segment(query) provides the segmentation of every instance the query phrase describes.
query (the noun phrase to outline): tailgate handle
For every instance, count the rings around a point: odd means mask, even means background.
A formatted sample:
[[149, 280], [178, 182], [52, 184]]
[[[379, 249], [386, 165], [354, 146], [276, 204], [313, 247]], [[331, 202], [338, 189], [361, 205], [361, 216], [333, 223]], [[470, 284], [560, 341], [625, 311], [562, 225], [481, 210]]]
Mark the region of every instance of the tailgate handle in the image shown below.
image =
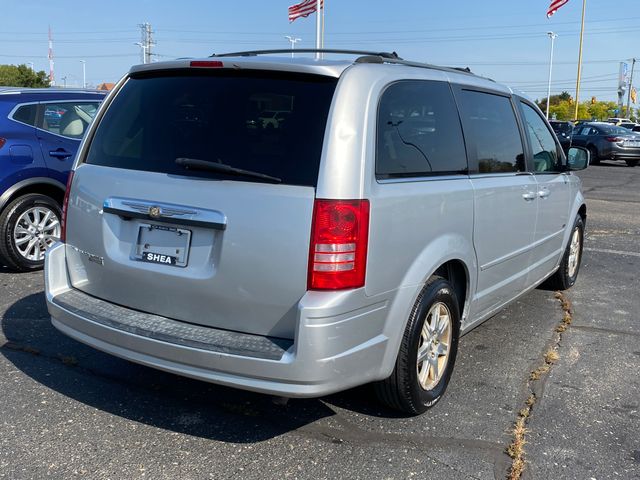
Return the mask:
[[145, 200], [112, 197], [106, 199], [103, 204], [103, 212], [116, 215], [127, 220], [135, 218], [176, 225], [192, 226], [220, 230], [226, 230], [227, 218], [221, 211], [171, 204], [150, 202]]

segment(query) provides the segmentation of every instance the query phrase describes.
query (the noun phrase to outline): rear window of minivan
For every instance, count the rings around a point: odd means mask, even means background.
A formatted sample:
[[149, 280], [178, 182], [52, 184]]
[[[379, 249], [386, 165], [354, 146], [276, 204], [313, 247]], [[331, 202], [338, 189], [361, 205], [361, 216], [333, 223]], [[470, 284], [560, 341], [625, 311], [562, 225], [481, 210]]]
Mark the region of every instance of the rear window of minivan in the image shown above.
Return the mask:
[[184, 165], [175, 163], [177, 158], [184, 158], [221, 164], [277, 178], [284, 184], [314, 186], [317, 182], [320, 158], [328, 113], [337, 81], [331, 77], [283, 72], [191, 69], [167, 71], [134, 75], [129, 78], [115, 97], [102, 118], [91, 141], [85, 162], [89, 164], [126, 169], [229, 180], [266, 181], [260, 178], [238, 176], [198, 169], [186, 169]]

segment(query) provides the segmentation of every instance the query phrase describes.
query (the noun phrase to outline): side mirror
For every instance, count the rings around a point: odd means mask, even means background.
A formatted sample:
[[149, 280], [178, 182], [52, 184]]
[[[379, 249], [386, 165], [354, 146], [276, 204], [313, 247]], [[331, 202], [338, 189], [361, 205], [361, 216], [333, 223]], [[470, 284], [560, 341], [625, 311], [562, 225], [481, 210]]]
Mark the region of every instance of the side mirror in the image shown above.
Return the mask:
[[567, 159], [567, 164], [568, 170], [574, 171], [586, 169], [590, 162], [590, 154], [589, 150], [583, 147], [575, 146], [569, 148]]

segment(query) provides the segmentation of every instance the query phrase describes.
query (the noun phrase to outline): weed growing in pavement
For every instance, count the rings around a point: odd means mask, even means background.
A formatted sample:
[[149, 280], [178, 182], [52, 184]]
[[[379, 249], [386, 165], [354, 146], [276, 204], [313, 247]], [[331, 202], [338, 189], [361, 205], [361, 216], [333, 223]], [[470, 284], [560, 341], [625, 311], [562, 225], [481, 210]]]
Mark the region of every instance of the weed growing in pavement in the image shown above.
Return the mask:
[[556, 326], [554, 342], [543, 355], [542, 364], [537, 367], [530, 373], [527, 385], [530, 392], [524, 406], [519, 412], [512, 431], [513, 439], [507, 448], [506, 452], [512, 460], [512, 464], [507, 476], [508, 480], [519, 480], [523, 473], [526, 465], [525, 454], [526, 434], [528, 430], [526, 427], [538, 398], [534, 392], [533, 384], [550, 372], [551, 368], [560, 358], [558, 350], [562, 335], [568, 328], [572, 321], [571, 304], [569, 300], [560, 292], [556, 292], [555, 298], [559, 300], [563, 311], [563, 316], [561, 322]]

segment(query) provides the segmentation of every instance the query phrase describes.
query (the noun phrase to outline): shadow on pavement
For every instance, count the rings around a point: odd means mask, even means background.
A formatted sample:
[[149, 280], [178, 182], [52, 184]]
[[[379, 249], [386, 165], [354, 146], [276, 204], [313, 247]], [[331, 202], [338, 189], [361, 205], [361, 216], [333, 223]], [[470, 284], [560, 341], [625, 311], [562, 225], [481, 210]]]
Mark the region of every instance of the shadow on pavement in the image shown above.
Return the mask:
[[273, 397], [193, 380], [132, 363], [95, 350], [63, 335], [51, 325], [42, 291], [23, 298], [12, 305], [1, 319], [2, 331], [8, 342], [0, 348], [0, 353], [16, 367], [37, 382], [63, 395], [86, 405], [120, 417], [167, 430], [226, 442], [247, 443], [259, 442], [308, 426], [321, 419], [336, 415], [330, 404], [374, 416], [395, 417], [394, 412], [377, 405], [371, 387], [363, 387], [322, 399], [293, 399], [284, 405]]

